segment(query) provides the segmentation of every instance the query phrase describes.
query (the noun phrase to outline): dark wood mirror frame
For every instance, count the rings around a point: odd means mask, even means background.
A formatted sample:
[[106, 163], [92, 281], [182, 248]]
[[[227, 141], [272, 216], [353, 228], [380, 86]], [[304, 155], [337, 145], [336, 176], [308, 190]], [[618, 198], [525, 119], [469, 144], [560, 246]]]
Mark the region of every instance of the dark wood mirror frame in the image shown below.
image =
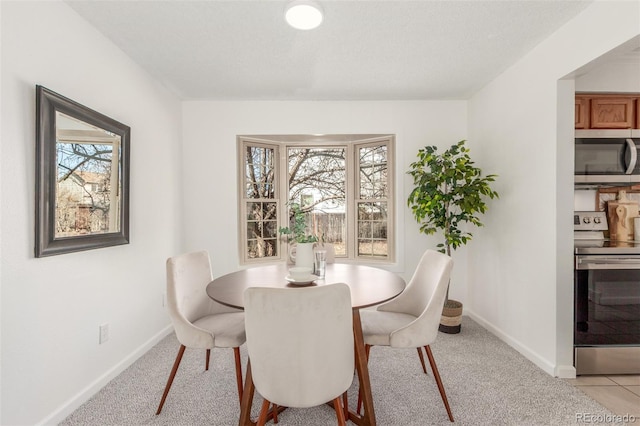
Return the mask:
[[[41, 257], [100, 248], [129, 243], [129, 174], [130, 132], [129, 127], [50, 90], [38, 85], [36, 89], [36, 140], [35, 221], [35, 257]], [[117, 173], [118, 185], [117, 224], [117, 232], [108, 231], [69, 236], [56, 236], [56, 191], [58, 187], [57, 132], [57, 122], [58, 112], [87, 126], [99, 128], [119, 139], [120, 146], [117, 154], [118, 166]]]

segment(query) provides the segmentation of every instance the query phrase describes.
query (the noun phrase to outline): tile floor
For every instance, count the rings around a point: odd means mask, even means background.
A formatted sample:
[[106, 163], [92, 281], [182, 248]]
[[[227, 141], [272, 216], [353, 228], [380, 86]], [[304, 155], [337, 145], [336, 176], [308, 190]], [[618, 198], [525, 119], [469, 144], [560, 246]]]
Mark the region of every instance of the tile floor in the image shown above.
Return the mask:
[[621, 416], [630, 415], [640, 420], [640, 375], [598, 375], [594, 376], [580, 376], [575, 379], [565, 379], [570, 383], [581, 390], [595, 400], [614, 413]]

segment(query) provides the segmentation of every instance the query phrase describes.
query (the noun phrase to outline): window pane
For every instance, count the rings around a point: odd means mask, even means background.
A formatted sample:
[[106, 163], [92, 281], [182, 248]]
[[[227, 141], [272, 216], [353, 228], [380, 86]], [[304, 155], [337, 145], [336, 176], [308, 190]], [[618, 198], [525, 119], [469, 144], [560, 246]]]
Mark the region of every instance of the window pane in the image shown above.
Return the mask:
[[274, 239], [278, 237], [278, 229], [277, 222], [275, 221], [267, 221], [269, 222], [265, 222], [264, 231], [263, 237], [268, 238], [272, 238]]
[[374, 202], [376, 203], [371, 203], [372, 215], [372, 219], [375, 220], [381, 220], [386, 221], [387, 219], [387, 203], [385, 202]]
[[358, 237], [362, 239], [363, 238], [370, 238], [372, 237], [371, 232], [371, 223], [369, 222], [359, 222], [358, 225]]
[[247, 206], [246, 210], [247, 214], [246, 220], [260, 220], [262, 213], [261, 207], [262, 203], [257, 203], [249, 202], [248, 201]]
[[358, 212], [358, 219], [361, 220], [371, 220], [372, 216], [371, 210], [370, 203], [359, 203]]
[[387, 202], [359, 202], [358, 207], [358, 255], [370, 257], [388, 257], [387, 229], [388, 224], [387, 215]]
[[359, 149], [359, 185], [360, 199], [386, 198], [388, 196], [387, 191], [387, 145], [380, 145], [382, 146], [364, 147]]
[[388, 248], [387, 241], [369, 240], [358, 240], [358, 255], [368, 257], [378, 257], [383, 258], [388, 256]]
[[277, 240], [269, 239], [263, 239], [259, 240], [247, 240], [247, 254], [249, 259], [277, 256]]
[[346, 246], [345, 242], [335, 242], [334, 244], [334, 248], [335, 256], [342, 256], [342, 257], [346, 256]]
[[264, 257], [277, 256], [277, 233], [276, 202], [246, 202], [247, 221], [246, 224], [247, 228], [246, 232], [247, 240], [247, 254], [249, 258], [260, 258]]
[[371, 230], [372, 238], [377, 239], [386, 239], [386, 230], [387, 226], [386, 222], [373, 222], [372, 225]]
[[253, 146], [246, 146], [246, 171], [245, 175], [246, 189], [246, 198], [275, 198], [274, 184], [275, 172], [275, 162], [274, 164], [275, 151], [273, 148], [269, 148]]
[[258, 222], [249, 221], [247, 224], [247, 238], [252, 239], [269, 238], [273, 239], [278, 237], [277, 229], [277, 225], [276, 221], [262, 222]]
[[307, 215], [307, 233], [316, 235], [325, 242], [336, 244], [336, 255], [346, 255], [346, 226], [345, 222], [346, 206], [346, 149], [342, 147], [327, 147], [325, 148], [288, 148], [288, 156], [289, 202], [298, 204]]
[[276, 220], [276, 203], [271, 202], [267, 203], [257, 202], [247, 202], [247, 220], [254, 221]]

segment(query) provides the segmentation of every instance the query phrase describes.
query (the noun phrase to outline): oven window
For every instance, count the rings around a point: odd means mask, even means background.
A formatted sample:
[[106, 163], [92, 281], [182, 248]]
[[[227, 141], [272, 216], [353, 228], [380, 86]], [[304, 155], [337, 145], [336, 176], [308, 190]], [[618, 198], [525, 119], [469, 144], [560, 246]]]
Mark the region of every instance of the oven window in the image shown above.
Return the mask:
[[631, 269], [601, 270], [576, 270], [575, 285], [575, 330], [574, 337], [576, 345], [590, 346], [595, 345], [640, 345], [640, 269]]

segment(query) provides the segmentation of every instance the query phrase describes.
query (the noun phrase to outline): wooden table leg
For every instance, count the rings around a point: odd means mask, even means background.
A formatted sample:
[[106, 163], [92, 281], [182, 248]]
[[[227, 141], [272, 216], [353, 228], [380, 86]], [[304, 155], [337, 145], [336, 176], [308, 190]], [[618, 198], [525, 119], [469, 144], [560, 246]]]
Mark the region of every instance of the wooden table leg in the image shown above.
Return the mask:
[[[251, 411], [255, 390], [255, 386], [252, 379], [252, 375], [250, 363], [248, 359], [246, 370], [246, 375], [243, 393], [242, 393], [240, 417], [239, 422], [239, 426], [254, 426], [258, 423], [251, 420]], [[287, 407], [272, 405], [274, 406], [269, 411], [267, 415], [267, 419], [272, 419], [277, 424], [277, 414], [285, 410]]]
[[249, 426], [256, 425], [256, 423], [251, 421], [251, 411], [255, 388], [252, 378], [252, 375], [250, 361], [249, 359], [247, 362], [245, 383], [241, 403], [241, 409], [239, 422], [239, 426]]
[[357, 370], [364, 409], [363, 416], [352, 410], [348, 410], [348, 419], [359, 425], [375, 426], [376, 422], [368, 368], [364, 341], [362, 332], [362, 328], [360, 314], [358, 309], [353, 309], [353, 322], [356, 370]]

